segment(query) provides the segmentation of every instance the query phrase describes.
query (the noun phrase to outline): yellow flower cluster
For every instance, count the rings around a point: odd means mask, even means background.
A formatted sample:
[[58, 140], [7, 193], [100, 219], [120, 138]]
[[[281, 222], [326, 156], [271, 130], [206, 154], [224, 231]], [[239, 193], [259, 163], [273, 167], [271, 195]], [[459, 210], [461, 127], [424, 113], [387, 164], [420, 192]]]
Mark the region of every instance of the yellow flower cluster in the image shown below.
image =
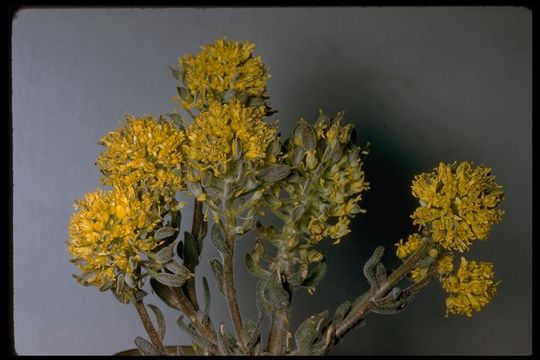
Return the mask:
[[250, 161], [257, 166], [263, 164], [267, 161], [267, 149], [270, 143], [276, 140], [276, 128], [263, 120], [265, 113], [264, 107], [247, 107], [235, 100], [232, 104], [211, 103], [207, 111], [202, 112], [186, 130], [187, 140], [182, 148], [186, 158], [189, 162], [188, 180], [193, 181], [200, 179], [203, 171], [211, 170], [216, 177], [226, 173], [229, 169], [229, 163], [235, 159], [242, 159]]
[[181, 146], [185, 139], [185, 133], [166, 121], [157, 121], [150, 116], [145, 118], [138, 118], [131, 116], [127, 116], [125, 125], [120, 128], [105, 135], [99, 142], [107, 148], [98, 157], [96, 164], [103, 174], [102, 182], [107, 185], [119, 185], [141, 187], [145, 187], [153, 193], [161, 195], [168, 201], [174, 199], [175, 193], [184, 187], [182, 179], [178, 174], [183, 161]]
[[479, 311], [492, 300], [496, 293], [496, 285], [493, 281], [493, 264], [486, 262], [467, 261], [464, 257], [461, 257], [461, 262], [456, 274], [441, 278], [442, 285], [449, 295], [445, 302], [447, 307], [446, 316], [450, 313], [472, 316], [472, 311]]
[[153, 201], [147, 192], [138, 196], [132, 187], [114, 187], [112, 191], [105, 191], [98, 189], [94, 192], [85, 194], [84, 199], [75, 202], [76, 211], [72, 216], [69, 223], [69, 231], [68, 250], [73, 262], [83, 274], [77, 279], [84, 285], [90, 285], [98, 287], [102, 291], [115, 287], [117, 276], [121, 274], [137, 280], [136, 272], [141, 260], [140, 252], [146, 252], [152, 250], [158, 245], [150, 235], [160, 221], [159, 217], [152, 211]]
[[[409, 256], [418, 250], [424, 242], [420, 234], [416, 233], [408, 236], [407, 242], [403, 243], [403, 239], [396, 245], [397, 247], [396, 254], [399, 258], [403, 259]], [[436, 258], [436, 253], [435, 256]]]
[[[350, 219], [360, 212], [365, 212], [358, 204], [362, 199], [362, 192], [369, 188], [369, 183], [365, 181], [365, 176], [362, 166], [362, 160], [360, 156], [360, 148], [350, 143], [350, 136], [352, 129], [352, 124], [342, 125], [343, 114], [338, 114], [333, 122], [325, 121], [322, 116], [314, 125], [315, 136], [318, 142], [326, 141], [326, 149], [320, 147], [306, 152], [304, 166], [307, 178], [312, 178], [314, 183], [308, 197], [312, 198], [312, 202], [317, 205], [311, 207], [308, 211], [310, 215], [307, 227], [311, 237], [311, 242], [317, 243], [327, 236], [335, 240], [334, 244], [338, 244], [343, 236], [350, 232]], [[319, 174], [317, 169], [323, 161], [329, 165]], [[294, 156], [289, 152], [289, 156]], [[329, 222], [334, 222], [331, 226]]]
[[421, 205], [411, 216], [416, 224], [427, 227], [431, 231], [433, 240], [437, 242], [446, 249], [456, 250], [462, 252], [468, 250], [473, 240], [485, 240], [492, 226], [502, 220], [503, 211], [495, 208], [503, 197], [502, 187], [496, 183], [494, 178], [491, 174], [491, 169], [481, 166], [475, 168], [468, 162], [461, 162], [456, 167], [456, 163], [449, 165], [442, 163], [431, 173], [424, 173], [416, 176], [412, 185], [412, 195], [419, 199]]
[[230, 89], [246, 95], [260, 97], [265, 91], [269, 76], [260, 56], [254, 58], [253, 53], [255, 48], [254, 44], [247, 42], [240, 43], [222, 38], [213, 43], [202, 47], [202, 51], [196, 55], [187, 55], [179, 59], [179, 64], [184, 74], [184, 83], [190, 95], [190, 99], [180, 99], [182, 104], [186, 108], [203, 108], [204, 102], [208, 104], [213, 101], [220, 101], [221, 94]]

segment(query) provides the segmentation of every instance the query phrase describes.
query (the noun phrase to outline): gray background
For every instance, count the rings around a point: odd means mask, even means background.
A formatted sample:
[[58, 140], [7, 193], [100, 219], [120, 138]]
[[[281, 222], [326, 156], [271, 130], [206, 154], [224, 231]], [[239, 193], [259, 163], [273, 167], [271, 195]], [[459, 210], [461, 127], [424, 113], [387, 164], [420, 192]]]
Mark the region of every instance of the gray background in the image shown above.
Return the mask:
[[[403, 312], [394, 316], [368, 315], [368, 326], [352, 332], [333, 353], [345, 354], [529, 354], [532, 346], [531, 306], [532, 184], [531, 89], [532, 13], [524, 8], [340, 8], [92, 9], [28, 9], [18, 12], [13, 25], [14, 301], [15, 346], [18, 354], [110, 354], [133, 347], [133, 337], [145, 334], [133, 308], [119, 304], [110, 294], [79, 286], [70, 276], [75, 270], [69, 262], [64, 242], [73, 201], [98, 187], [99, 174], [93, 164], [100, 150], [95, 141], [117, 126], [125, 113], [138, 115], [171, 112], [175, 85], [168, 69], [180, 55], [197, 52], [199, 47], [222, 36], [254, 42], [272, 74], [268, 88], [284, 134], [289, 135], [297, 117], [316, 118], [319, 107], [332, 114], [343, 109], [358, 131], [360, 143], [371, 142], [371, 152], [364, 167], [373, 188], [366, 193], [364, 205], [369, 211], [354, 221], [353, 232], [339, 246], [325, 245], [330, 271], [314, 297], [301, 293], [294, 301], [293, 329], [306, 315], [339, 305], [367, 288], [360, 268], [377, 244], [387, 244], [386, 264], [397, 265], [392, 244], [414, 230], [408, 217], [415, 205], [410, 195], [410, 182], [414, 174], [431, 170], [440, 161], [468, 160], [489, 165], [506, 192], [504, 221], [495, 227], [488, 241], [475, 245], [468, 257], [495, 262], [500, 294], [484, 311], [470, 318], [456, 317], [444, 318], [444, 291], [434, 282]], [[256, 316], [253, 295], [254, 279], [244, 270], [239, 256], [237, 279], [241, 306], [245, 316]], [[168, 320], [167, 344], [183, 344], [189, 342], [175, 325], [176, 314], [165, 309]], [[227, 319], [226, 308], [211, 281], [214, 292], [213, 315], [218, 319]], [[208, 259], [218, 254], [206, 243], [203, 255]], [[240, 252], [250, 248], [250, 237], [241, 241]], [[205, 261], [199, 272], [208, 275], [209, 271]], [[190, 222], [189, 208], [185, 213], [184, 225]]]

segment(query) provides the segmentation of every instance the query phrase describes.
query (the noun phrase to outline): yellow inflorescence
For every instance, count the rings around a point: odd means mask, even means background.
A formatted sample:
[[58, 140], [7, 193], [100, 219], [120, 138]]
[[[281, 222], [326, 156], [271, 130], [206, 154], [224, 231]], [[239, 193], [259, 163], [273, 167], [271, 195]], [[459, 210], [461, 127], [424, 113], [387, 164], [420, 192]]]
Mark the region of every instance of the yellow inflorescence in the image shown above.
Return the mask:
[[461, 257], [461, 262], [456, 274], [441, 278], [442, 285], [449, 295], [446, 301], [446, 308], [447, 306], [446, 317], [449, 313], [472, 316], [472, 311], [479, 311], [492, 300], [496, 293], [496, 285], [493, 281], [493, 264], [486, 262], [467, 261], [464, 257]]
[[[322, 173], [317, 182], [313, 186], [311, 195], [315, 197], [317, 206], [324, 205], [325, 211], [312, 211], [308, 226], [312, 242], [320, 242], [324, 237], [329, 237], [335, 240], [335, 244], [339, 243], [341, 238], [350, 232], [350, 218], [361, 212], [366, 212], [358, 205], [362, 198], [362, 192], [369, 188], [369, 184], [365, 179], [359, 147], [350, 147], [350, 136], [352, 129], [352, 124], [342, 125], [340, 120], [336, 120], [331, 123], [319, 120], [315, 123], [314, 130], [318, 142], [324, 140], [329, 150], [327, 154], [337, 153], [337, 147], [343, 149], [337, 159], [330, 160], [332, 164]], [[310, 171], [314, 170], [324, 155], [312, 150], [306, 153], [306, 169]], [[332, 219], [335, 223], [330, 225], [328, 221]], [[338, 118], [342, 119], [342, 114], [338, 114]]]
[[207, 103], [214, 101], [219, 101], [220, 94], [230, 89], [251, 96], [260, 97], [265, 91], [269, 76], [261, 58], [252, 56], [256, 45], [246, 42], [240, 43], [223, 38], [209, 45], [202, 46], [202, 51], [196, 55], [188, 55], [179, 59], [179, 65], [185, 73], [185, 84], [193, 100], [181, 100], [183, 106], [187, 108], [203, 107], [205, 98]]
[[104, 175], [102, 182], [107, 185], [144, 186], [152, 191], [164, 196], [166, 201], [174, 198], [175, 193], [184, 187], [182, 179], [178, 174], [183, 161], [181, 146], [185, 139], [184, 132], [174, 127], [171, 123], [164, 121], [157, 121], [151, 117], [139, 118], [127, 116], [125, 125], [117, 130], [110, 132], [102, 138], [101, 143], [107, 148], [99, 156], [96, 163]]
[[403, 243], [403, 240], [396, 244], [397, 248], [396, 250], [396, 254], [399, 258], [403, 259], [409, 256], [418, 250], [423, 243], [424, 242], [422, 238], [417, 232], [413, 234], [408, 236], [407, 242]]
[[277, 139], [275, 127], [262, 120], [265, 114], [264, 107], [246, 107], [236, 101], [230, 104], [212, 103], [207, 111], [200, 114], [186, 131], [187, 141], [183, 147], [184, 157], [190, 161], [189, 165], [194, 172], [190, 175], [195, 179], [205, 170], [211, 170], [216, 177], [228, 172], [229, 164], [234, 158], [249, 160], [256, 165], [265, 164], [267, 157], [267, 149], [270, 143]]
[[433, 240], [439, 243], [444, 248], [462, 252], [468, 250], [473, 240], [485, 240], [492, 226], [502, 220], [503, 211], [495, 208], [503, 197], [502, 187], [496, 183], [494, 177], [490, 174], [491, 169], [481, 166], [475, 168], [468, 162], [462, 162], [458, 164], [449, 165], [442, 163], [431, 173], [424, 173], [415, 177], [412, 186], [412, 194], [419, 199], [421, 204], [412, 215], [415, 224], [426, 226], [431, 230]]
[[141, 260], [140, 251], [146, 252], [152, 250], [158, 245], [148, 234], [154, 229], [161, 219], [152, 211], [153, 203], [148, 193], [143, 193], [142, 197], [138, 197], [134, 189], [130, 187], [114, 187], [112, 191], [97, 190], [86, 194], [84, 199], [76, 201], [75, 206], [76, 211], [70, 219], [69, 230], [68, 251], [74, 263], [82, 272], [82, 276], [79, 280], [82, 284], [92, 285], [102, 289], [114, 283], [118, 274], [133, 275]]

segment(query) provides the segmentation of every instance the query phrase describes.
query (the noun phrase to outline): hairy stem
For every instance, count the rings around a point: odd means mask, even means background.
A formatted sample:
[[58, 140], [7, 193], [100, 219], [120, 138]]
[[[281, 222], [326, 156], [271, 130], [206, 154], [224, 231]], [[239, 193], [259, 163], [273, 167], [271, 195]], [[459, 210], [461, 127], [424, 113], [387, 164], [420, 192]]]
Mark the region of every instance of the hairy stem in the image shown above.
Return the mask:
[[225, 293], [226, 296], [230, 314], [234, 325], [235, 331], [240, 347], [243, 351], [247, 351], [244, 339], [243, 325], [234, 284], [233, 258], [234, 250], [234, 239], [233, 242], [229, 242], [230, 249], [230, 253], [224, 256], [223, 262], [224, 272], [223, 277], [224, 281]]
[[151, 321], [149, 317], [146, 309], [142, 300], [140, 300], [133, 303], [137, 311], [145, 329], [152, 343], [157, 350], [160, 354], [165, 355], [166, 351], [162, 342]]
[[[203, 213], [203, 207], [202, 202], [198, 201], [195, 198], [194, 203], [194, 209], [192, 226], [192, 230], [191, 232], [194, 238], [198, 241], [200, 237], [201, 232], [201, 228], [204, 220]], [[182, 287], [189, 300], [195, 309], [198, 310], [199, 308], [196, 291], [195, 276], [189, 278]], [[196, 273], [194, 268], [195, 267], [189, 269], [192, 273]]]
[[286, 351], [286, 343], [288, 335], [289, 323], [290, 308], [288, 307], [282, 310], [277, 310], [272, 313], [272, 323], [269, 335], [268, 346], [268, 352], [273, 355], [283, 355]]

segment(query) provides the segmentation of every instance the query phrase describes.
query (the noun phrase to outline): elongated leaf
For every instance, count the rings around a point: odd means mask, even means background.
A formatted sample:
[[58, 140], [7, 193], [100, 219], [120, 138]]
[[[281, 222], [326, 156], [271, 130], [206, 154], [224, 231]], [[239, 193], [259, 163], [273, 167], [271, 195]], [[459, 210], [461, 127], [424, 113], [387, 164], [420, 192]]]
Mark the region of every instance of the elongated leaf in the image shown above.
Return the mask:
[[143, 299], [147, 294], [147, 292], [141, 289], [136, 289], [132, 294], [132, 302], [137, 302]]
[[170, 237], [175, 234], [176, 230], [172, 227], [163, 227], [155, 231], [154, 236], [155, 240], [159, 241], [160, 240]]
[[183, 249], [184, 263], [185, 266], [192, 271], [199, 263], [199, 245], [197, 241], [190, 232], [185, 232]]
[[277, 273], [274, 273], [268, 280], [264, 289], [264, 296], [267, 301], [276, 308], [283, 308], [287, 306], [290, 302], [290, 298], [289, 294], [283, 287], [283, 285]]
[[289, 175], [290, 171], [290, 167], [285, 164], [277, 164], [270, 167], [264, 169], [260, 171], [260, 176], [264, 181], [272, 183], [283, 179]]
[[191, 273], [190, 273], [189, 269], [175, 260], [173, 259], [164, 264], [164, 267], [172, 272], [177, 275], [182, 276], [189, 277]]
[[297, 128], [298, 136], [300, 139], [304, 148], [309, 151], [315, 149], [317, 141], [316, 140], [316, 135], [314, 130], [312, 126], [306, 123], [301, 123]]
[[201, 225], [201, 227], [200, 236], [199, 236], [201, 240], [205, 238], [207, 234], [208, 230], [208, 223], [207, 221], [203, 221]]
[[384, 251], [384, 246], [378, 246], [374, 251], [372, 255], [368, 261], [364, 264], [363, 270], [364, 274], [368, 281], [371, 287], [373, 287], [377, 285], [376, 273], [374, 269], [380, 261], [383, 255]]
[[173, 287], [179, 287], [183, 285], [189, 277], [190, 276], [182, 276], [173, 274], [163, 273], [158, 273], [155, 275], [155, 279], [165, 285]]
[[322, 260], [322, 261], [316, 264], [314, 268], [310, 271], [308, 275], [302, 284], [302, 286], [307, 287], [315, 287], [324, 277], [326, 275], [327, 267], [325, 259]]
[[306, 353], [311, 347], [320, 332], [320, 327], [322, 323], [325, 319], [328, 314], [328, 311], [324, 311], [324, 312], [311, 316], [305, 320], [298, 328], [295, 334], [295, 339], [297, 347], [300, 351], [300, 353]]
[[173, 255], [174, 255], [173, 250], [176, 244], [174, 242], [169, 245], [165, 247], [158, 251], [155, 255], [155, 259], [158, 263], [162, 264], [166, 263], [172, 259]]
[[172, 75], [176, 80], [181, 81], [182, 81], [182, 71], [172, 68], [171, 66], [170, 69]]
[[267, 277], [271, 274], [268, 271], [260, 267], [258, 262], [256, 261], [254, 256], [251, 251], [247, 253], [246, 252], [245, 262], [248, 269], [251, 273], [257, 276], [262, 277]]
[[211, 234], [211, 238], [212, 242], [218, 251], [224, 255], [226, 255], [230, 254], [230, 249], [227, 243], [225, 231], [219, 223], [214, 223], [212, 227]]
[[155, 356], [160, 355], [158, 351], [150, 342], [143, 338], [138, 336], [134, 340], [134, 342], [137, 347], [141, 353], [142, 355], [151, 356]]
[[338, 307], [335, 312], [334, 316], [332, 320], [334, 322], [338, 322], [344, 319], [345, 317], [349, 312], [351, 308], [351, 302], [347, 300]]
[[272, 307], [270, 303], [266, 300], [264, 293], [265, 288], [268, 281], [269, 277], [268, 278], [259, 280], [256, 285], [256, 302], [259, 309], [263, 314], [269, 315], [272, 311]]
[[213, 344], [208, 340], [197, 332], [195, 329], [184, 322], [184, 316], [182, 315], [177, 319], [177, 323], [180, 328], [184, 331], [192, 338], [193, 342], [197, 344], [203, 348], [207, 348], [212, 346]]
[[204, 295], [204, 305], [203, 312], [204, 316], [203, 320], [208, 318], [209, 316], [210, 307], [211, 303], [211, 296], [210, 292], [207, 278], [203, 276], [202, 279]]
[[156, 317], [158, 325], [158, 333], [161, 340], [163, 340], [165, 334], [166, 326], [165, 319], [162, 312], [161, 311], [157, 306], [152, 304], [147, 304], [154, 313]]
[[223, 274], [224, 270], [223, 266], [219, 260], [217, 259], [211, 259], [210, 262], [211, 268], [214, 274], [217, 284], [218, 288], [223, 295], [225, 295], [224, 289], [224, 285]]
[[224, 325], [225, 324], [221, 323], [217, 332], [218, 350], [219, 348], [220, 353], [227, 355], [230, 355], [232, 352], [228, 345], [227, 346], [227, 342], [225, 339], [225, 332]]
[[170, 307], [177, 310], [181, 311], [182, 307], [180, 302], [177, 297], [174, 293], [174, 289], [170, 288], [170, 287], [163, 284], [156, 280], [153, 277], [150, 281], [151, 286], [156, 295]]

